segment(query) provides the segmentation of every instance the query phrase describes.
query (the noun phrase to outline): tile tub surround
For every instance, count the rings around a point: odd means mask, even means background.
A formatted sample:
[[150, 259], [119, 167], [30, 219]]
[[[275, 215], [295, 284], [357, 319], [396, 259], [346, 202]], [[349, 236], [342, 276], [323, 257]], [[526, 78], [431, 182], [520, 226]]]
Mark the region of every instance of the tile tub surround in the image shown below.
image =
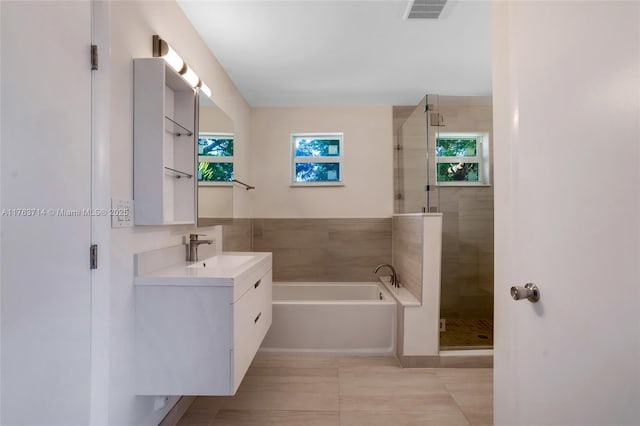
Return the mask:
[[393, 264], [400, 279], [401, 284], [418, 300], [422, 300], [423, 273], [423, 224], [424, 218], [420, 215], [394, 216], [392, 219], [392, 230]]
[[492, 368], [442, 369], [436, 368], [414, 369], [402, 369], [394, 357], [324, 357], [297, 355], [257, 355], [236, 395], [231, 397], [197, 398], [178, 424], [182, 426], [221, 425], [359, 425], [363, 426], [388, 425], [400, 426], [419, 425], [429, 426], [464, 425], [491, 425], [493, 421], [492, 410]]
[[376, 265], [391, 262], [391, 218], [353, 218], [319, 219], [253, 219], [253, 251], [269, 251], [273, 253], [273, 265], [274, 281], [370, 281], [375, 278], [373, 271]]
[[227, 251], [252, 251], [252, 231], [253, 223], [252, 219], [246, 218], [235, 218], [228, 224], [222, 225], [222, 250]]

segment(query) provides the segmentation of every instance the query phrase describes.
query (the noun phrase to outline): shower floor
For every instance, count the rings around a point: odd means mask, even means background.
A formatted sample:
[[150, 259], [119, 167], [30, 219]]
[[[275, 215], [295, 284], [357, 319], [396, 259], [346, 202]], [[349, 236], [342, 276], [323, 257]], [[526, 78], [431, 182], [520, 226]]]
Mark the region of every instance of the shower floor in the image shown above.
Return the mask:
[[447, 319], [446, 321], [446, 331], [440, 333], [440, 349], [448, 349], [493, 348], [493, 319]]

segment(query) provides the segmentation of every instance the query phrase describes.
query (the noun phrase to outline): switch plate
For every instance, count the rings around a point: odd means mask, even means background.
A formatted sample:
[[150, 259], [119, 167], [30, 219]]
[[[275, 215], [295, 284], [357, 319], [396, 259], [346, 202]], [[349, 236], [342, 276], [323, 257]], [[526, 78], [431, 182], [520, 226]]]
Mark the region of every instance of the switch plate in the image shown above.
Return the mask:
[[133, 204], [132, 200], [111, 199], [111, 224], [112, 228], [133, 227]]

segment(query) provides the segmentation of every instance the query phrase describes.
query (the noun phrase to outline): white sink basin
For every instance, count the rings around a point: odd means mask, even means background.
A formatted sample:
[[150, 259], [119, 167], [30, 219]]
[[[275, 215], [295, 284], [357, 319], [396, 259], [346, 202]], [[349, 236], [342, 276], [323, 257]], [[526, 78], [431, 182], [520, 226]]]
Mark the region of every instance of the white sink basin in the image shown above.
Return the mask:
[[250, 255], [218, 255], [195, 263], [187, 266], [187, 268], [198, 269], [204, 269], [209, 268], [216, 269], [230, 269], [238, 267], [247, 262], [253, 259], [256, 256]]
[[184, 244], [136, 255], [135, 264], [136, 275], [134, 281], [135, 285], [163, 285], [174, 286], [178, 285], [191, 286], [234, 286], [235, 280], [254, 274], [263, 274], [271, 267], [272, 259], [271, 253], [263, 252], [222, 252], [217, 255], [192, 263], [182, 260], [186, 248]]

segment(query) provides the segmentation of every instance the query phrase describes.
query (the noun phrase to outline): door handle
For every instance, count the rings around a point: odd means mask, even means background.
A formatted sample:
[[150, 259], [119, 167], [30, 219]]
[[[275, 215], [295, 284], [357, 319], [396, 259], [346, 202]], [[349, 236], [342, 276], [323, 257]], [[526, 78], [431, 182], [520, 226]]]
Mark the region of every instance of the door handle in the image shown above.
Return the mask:
[[540, 296], [540, 290], [535, 284], [531, 283], [527, 283], [524, 287], [518, 286], [512, 286], [510, 290], [511, 297], [516, 301], [526, 299], [533, 303], [539, 302]]

